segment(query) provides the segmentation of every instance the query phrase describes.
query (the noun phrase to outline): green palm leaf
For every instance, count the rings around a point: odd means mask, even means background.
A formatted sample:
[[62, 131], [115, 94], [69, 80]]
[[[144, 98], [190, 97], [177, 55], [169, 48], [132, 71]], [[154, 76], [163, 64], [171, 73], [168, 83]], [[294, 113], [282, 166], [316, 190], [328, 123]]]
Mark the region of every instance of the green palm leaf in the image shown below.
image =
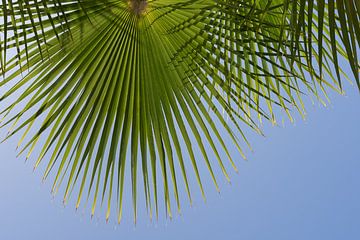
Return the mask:
[[[92, 215], [99, 203], [107, 202], [107, 219], [111, 213], [113, 199], [116, 199], [118, 221], [121, 221], [125, 174], [130, 175], [135, 219], [137, 214], [137, 169], [141, 166], [146, 205], [151, 214], [158, 215], [158, 187], [162, 184], [166, 210], [171, 217], [174, 205], [180, 210], [179, 187], [184, 187], [191, 203], [192, 197], [189, 185], [189, 174], [195, 174], [200, 192], [205, 196], [198, 164], [204, 162], [216, 188], [219, 189], [213, 168], [219, 167], [226, 179], [230, 179], [223, 160], [227, 159], [236, 171], [236, 166], [223, 139], [230, 138], [243, 156], [241, 145], [248, 143], [242, 131], [245, 126], [261, 133], [257, 123], [265, 119], [276, 123], [275, 113], [281, 108], [292, 121], [291, 108], [303, 115], [305, 110], [302, 98], [306, 93], [321, 100], [329, 87], [342, 93], [342, 79], [347, 78], [338, 61], [346, 58], [352, 71], [352, 76], [360, 88], [358, 55], [360, 39], [360, 6], [357, 0], [342, 1], [266, 0], [261, 1], [247, 0], [128, 0], [29, 1], [23, 0], [9, 1], [3, 0], [0, 4], [1, 25], [0, 54], [2, 119], [1, 126], [10, 128], [6, 139], [20, 132], [19, 154], [26, 153], [28, 158], [37, 146], [40, 150], [34, 167], [46, 162], [45, 179], [52, 170], [55, 175], [53, 189], [55, 193], [63, 181], [65, 190], [64, 201], [77, 189], [77, 208], [84, 197], [92, 196]], [[192, 172], [186, 171], [187, 160], [192, 167]], [[200, 150], [201, 154], [196, 157], [194, 149]], [[127, 163], [131, 169], [129, 173], [125, 171]]]

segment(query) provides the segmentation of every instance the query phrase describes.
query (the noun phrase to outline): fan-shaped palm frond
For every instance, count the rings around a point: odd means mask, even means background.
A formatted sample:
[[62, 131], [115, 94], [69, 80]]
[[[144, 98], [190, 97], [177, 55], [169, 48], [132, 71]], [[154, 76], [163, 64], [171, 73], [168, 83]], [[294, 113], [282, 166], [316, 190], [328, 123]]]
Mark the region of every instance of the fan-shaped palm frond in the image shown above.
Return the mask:
[[[125, 174], [130, 174], [135, 218], [137, 209], [138, 167], [141, 163], [145, 200], [150, 213], [158, 214], [158, 186], [162, 184], [167, 214], [172, 215], [171, 193], [172, 189], [177, 208], [180, 209], [179, 186], [184, 186], [191, 203], [192, 197], [188, 181], [188, 174], [194, 174], [201, 192], [205, 198], [198, 164], [203, 160], [217, 189], [218, 185], [213, 169], [219, 166], [225, 178], [230, 178], [223, 162], [225, 156], [236, 171], [236, 166], [223, 139], [230, 138], [243, 156], [241, 145], [247, 141], [241, 129], [247, 126], [261, 133], [256, 122], [266, 119], [275, 122], [275, 108], [284, 110], [291, 120], [290, 110], [295, 108], [303, 115], [304, 107], [301, 99], [305, 93], [316, 96], [320, 100], [328, 87], [342, 93], [341, 82], [346, 76], [339, 64], [339, 59], [347, 59], [352, 70], [352, 76], [359, 87], [360, 2], [356, 0], [314, 1], [290, 0], [98, 0], [2, 0], [0, 7], [1, 25], [0, 54], [2, 119], [0, 127], [11, 127], [6, 139], [18, 133], [22, 133], [19, 143], [20, 153], [27, 152], [28, 158], [36, 146], [40, 147], [35, 166], [44, 161], [47, 165], [44, 178], [53, 170], [55, 174], [53, 189], [56, 193], [61, 182], [65, 181], [65, 202], [76, 186], [78, 192], [77, 208], [83, 195], [93, 196], [92, 214], [100, 201], [108, 201], [106, 218], [110, 216], [112, 199], [117, 199], [118, 221], [122, 215], [122, 204]], [[192, 166], [193, 173], [186, 171], [187, 160]], [[126, 164], [130, 164], [131, 173], [125, 172]], [[193, 149], [198, 149], [202, 155], [196, 156]]]

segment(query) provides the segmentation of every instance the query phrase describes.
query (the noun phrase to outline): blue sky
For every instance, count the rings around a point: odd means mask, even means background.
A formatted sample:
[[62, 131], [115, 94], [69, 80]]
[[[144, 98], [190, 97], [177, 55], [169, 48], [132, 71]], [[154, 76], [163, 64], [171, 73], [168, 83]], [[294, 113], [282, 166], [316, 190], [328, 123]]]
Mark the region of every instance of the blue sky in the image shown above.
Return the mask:
[[[220, 178], [221, 195], [217, 193], [209, 180], [206, 184], [207, 203], [204, 203], [199, 195], [195, 195], [194, 206], [183, 204], [181, 216], [177, 215], [171, 221], [164, 218], [162, 211], [159, 221], [150, 222], [144, 210], [140, 211], [136, 228], [132, 221], [131, 210], [126, 213], [124, 222], [119, 226], [113, 220], [106, 224], [103, 217], [97, 215], [91, 220], [89, 211], [75, 211], [73, 202], [64, 207], [60, 196], [53, 198], [50, 194], [51, 182], [41, 183], [41, 171], [32, 172], [33, 162], [24, 163], [23, 158], [16, 160], [16, 137], [0, 145], [1, 158], [0, 173], [0, 239], [88, 239], [208, 239], [277, 239], [302, 239], [360, 239], [360, 160], [359, 135], [360, 109], [359, 105], [360, 95], [356, 88], [346, 84], [346, 97], [331, 93], [331, 104], [326, 108], [317, 104], [307, 106], [308, 117], [305, 121], [298, 118], [294, 125], [286, 123], [284, 128], [265, 125], [266, 139], [250, 132], [248, 136], [254, 149], [254, 153], [247, 152], [248, 161], [238, 160], [239, 175], [231, 172], [231, 185]], [[192, 187], [196, 190], [195, 181]]]

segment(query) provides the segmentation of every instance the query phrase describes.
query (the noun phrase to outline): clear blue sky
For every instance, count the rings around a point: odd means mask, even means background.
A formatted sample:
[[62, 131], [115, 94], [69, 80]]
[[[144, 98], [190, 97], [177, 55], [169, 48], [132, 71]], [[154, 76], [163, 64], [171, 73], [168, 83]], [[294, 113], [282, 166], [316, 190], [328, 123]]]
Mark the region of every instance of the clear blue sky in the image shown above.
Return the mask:
[[32, 172], [33, 161], [25, 164], [23, 159], [15, 159], [16, 138], [0, 146], [1, 157], [0, 172], [0, 239], [9, 240], [54, 239], [172, 239], [214, 239], [279, 240], [360, 239], [360, 148], [359, 144], [360, 126], [360, 95], [355, 87], [350, 87], [346, 84], [347, 97], [331, 94], [332, 103], [326, 108], [316, 104], [307, 106], [308, 113], [307, 120], [303, 121], [297, 117], [296, 125], [286, 124], [286, 128], [265, 126], [266, 139], [251, 133], [249, 137], [255, 152], [247, 154], [249, 161], [238, 160], [239, 174], [231, 173], [232, 185], [227, 184], [225, 180], [220, 180], [221, 194], [217, 193], [209, 181], [206, 185], [207, 195], [207, 203], [203, 202], [199, 195], [195, 195], [194, 207], [183, 203], [181, 216], [177, 216], [171, 221], [162, 218], [151, 223], [142, 208], [136, 228], [132, 223], [131, 209], [121, 226], [112, 221], [107, 225], [102, 216], [90, 220], [90, 212], [75, 211], [73, 202], [63, 208], [60, 195], [52, 199], [50, 192], [50, 183], [41, 184], [41, 171]]

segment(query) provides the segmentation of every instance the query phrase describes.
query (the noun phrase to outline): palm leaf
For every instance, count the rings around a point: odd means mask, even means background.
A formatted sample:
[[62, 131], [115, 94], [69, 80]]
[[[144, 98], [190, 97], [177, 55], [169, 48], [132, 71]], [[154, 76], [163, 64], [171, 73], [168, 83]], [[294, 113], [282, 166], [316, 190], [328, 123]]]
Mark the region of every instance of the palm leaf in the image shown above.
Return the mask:
[[[250, 145], [242, 131], [247, 126], [261, 133], [258, 123], [265, 119], [276, 123], [276, 111], [283, 110], [292, 121], [291, 110], [296, 109], [302, 116], [305, 110], [302, 99], [305, 94], [314, 96], [322, 101], [328, 87], [342, 93], [342, 80], [347, 77], [338, 62], [346, 58], [352, 71], [352, 76], [360, 88], [358, 55], [360, 39], [360, 7], [357, 0], [342, 1], [266, 0], [262, 1], [246, 0], [155, 0], [151, 1], [137, 0], [123, 1], [107, 0], [49, 1], [3, 0], [0, 5], [1, 26], [0, 53], [2, 118], [1, 127], [11, 128], [6, 138], [21, 133], [19, 154], [26, 153], [28, 158], [37, 146], [40, 150], [34, 167], [46, 162], [45, 179], [52, 170], [55, 177], [52, 191], [57, 191], [61, 183], [65, 181], [64, 202], [76, 188], [78, 208], [84, 195], [92, 196], [92, 215], [99, 203], [107, 202], [107, 220], [111, 213], [113, 199], [116, 199], [118, 222], [122, 216], [125, 175], [130, 174], [135, 220], [137, 215], [138, 169], [141, 161], [144, 194], [150, 215], [158, 215], [158, 187], [162, 184], [167, 214], [171, 217], [174, 205], [180, 211], [179, 186], [185, 187], [190, 203], [192, 199], [188, 175], [194, 174], [204, 199], [205, 194], [198, 166], [203, 160], [217, 190], [219, 188], [214, 168], [219, 168], [226, 179], [230, 181], [224, 158], [236, 171], [235, 161], [223, 139], [230, 138], [243, 156], [242, 144]], [[185, 169], [188, 161], [192, 168], [193, 174]], [[129, 163], [131, 172], [124, 171]], [[201, 152], [196, 157], [195, 148]]]

